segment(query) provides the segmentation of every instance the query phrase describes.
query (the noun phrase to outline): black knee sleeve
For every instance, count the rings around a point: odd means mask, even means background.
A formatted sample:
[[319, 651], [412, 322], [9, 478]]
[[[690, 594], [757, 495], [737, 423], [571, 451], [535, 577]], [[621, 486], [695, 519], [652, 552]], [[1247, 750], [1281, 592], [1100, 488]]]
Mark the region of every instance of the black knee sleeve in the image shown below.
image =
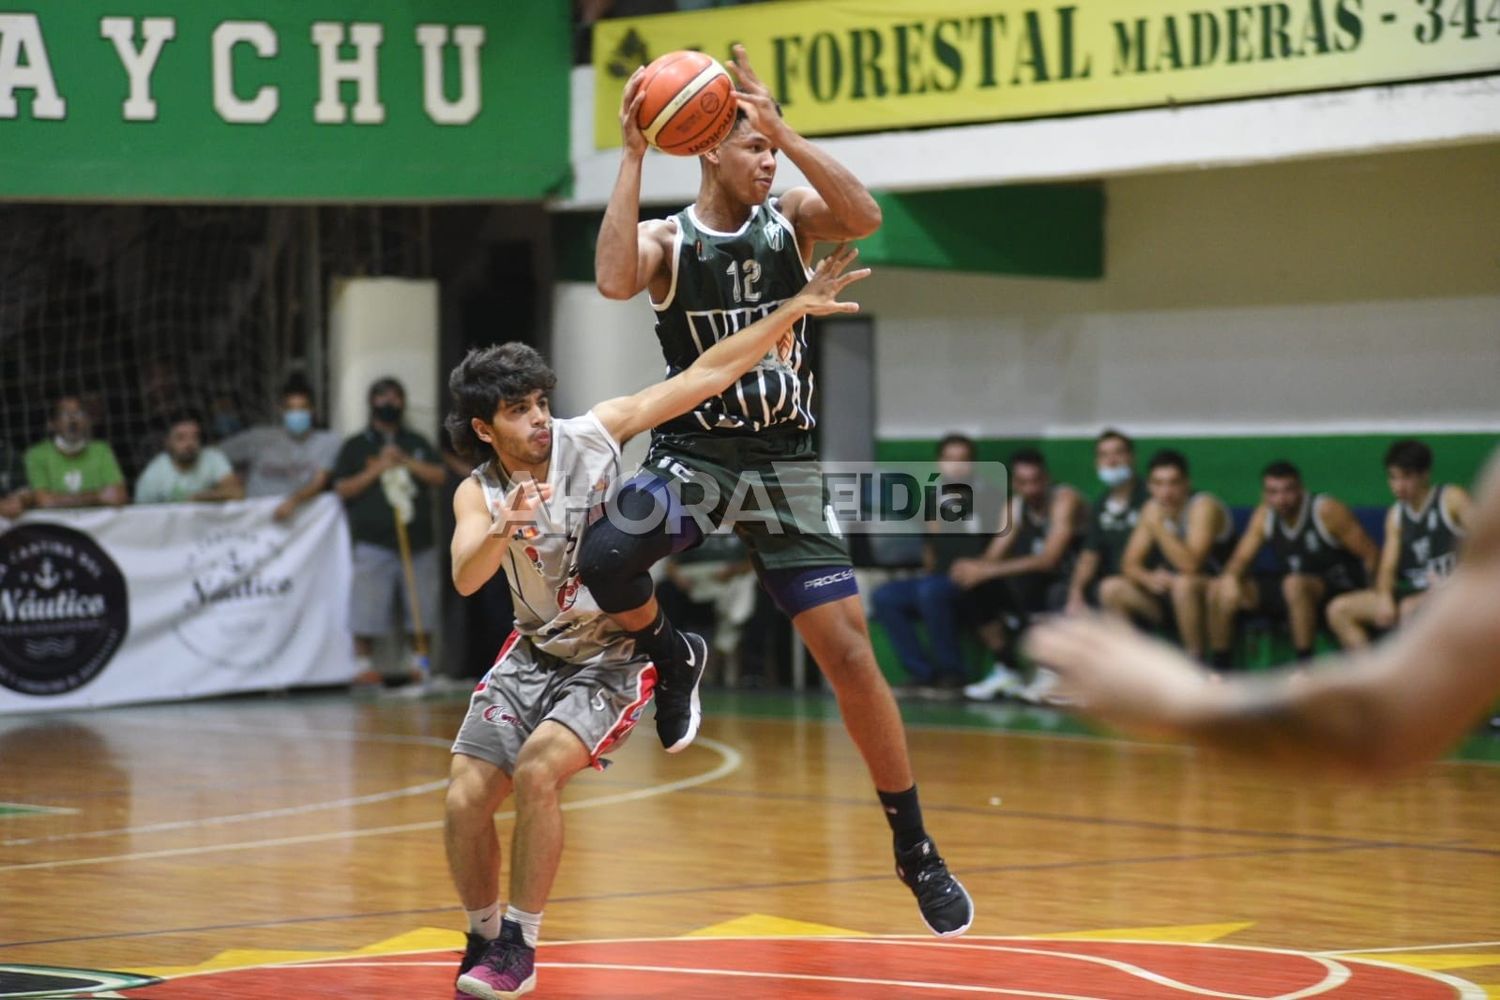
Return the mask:
[[652, 595], [653, 585], [649, 573], [650, 566], [673, 552], [674, 538], [669, 534], [665, 516], [656, 516], [659, 498], [654, 491], [628, 483], [606, 508], [604, 514], [588, 526], [580, 547], [578, 564], [581, 581], [588, 587], [600, 609], [611, 615], [642, 606]]

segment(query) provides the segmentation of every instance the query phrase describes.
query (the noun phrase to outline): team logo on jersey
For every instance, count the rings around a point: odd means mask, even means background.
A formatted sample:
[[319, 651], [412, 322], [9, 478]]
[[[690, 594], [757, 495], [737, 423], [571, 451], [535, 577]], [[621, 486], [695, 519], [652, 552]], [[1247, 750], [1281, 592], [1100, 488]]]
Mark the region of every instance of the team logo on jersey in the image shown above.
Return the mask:
[[538, 574], [545, 575], [545, 568], [538, 550], [533, 546], [527, 545], [524, 550], [526, 556], [531, 564]]
[[1309, 552], [1316, 552], [1319, 550], [1320, 546], [1318, 539], [1315, 535], [1309, 534], [1306, 539], [1306, 547]]
[[1426, 564], [1431, 558], [1431, 539], [1424, 537], [1413, 540], [1412, 548], [1415, 559], [1420, 564]]
[[1435, 509], [1430, 511], [1427, 517], [1427, 527], [1429, 531], [1436, 531], [1438, 524], [1438, 511]]
[[783, 247], [785, 230], [779, 222], [773, 219], [767, 223], [764, 229], [765, 236], [770, 246], [773, 251], [780, 251]]

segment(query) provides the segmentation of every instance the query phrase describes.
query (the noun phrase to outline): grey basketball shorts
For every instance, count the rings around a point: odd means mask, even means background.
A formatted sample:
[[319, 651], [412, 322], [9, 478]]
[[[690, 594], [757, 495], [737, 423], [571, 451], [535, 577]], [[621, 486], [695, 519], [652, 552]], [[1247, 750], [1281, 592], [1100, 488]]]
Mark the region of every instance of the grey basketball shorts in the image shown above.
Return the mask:
[[657, 668], [645, 659], [591, 666], [574, 666], [535, 648], [527, 637], [513, 632], [503, 645], [495, 663], [475, 690], [452, 750], [493, 764], [512, 775], [524, 743], [543, 721], [553, 721], [570, 729], [589, 750], [592, 767], [603, 770], [602, 755], [621, 746], [638, 722], [656, 687]]

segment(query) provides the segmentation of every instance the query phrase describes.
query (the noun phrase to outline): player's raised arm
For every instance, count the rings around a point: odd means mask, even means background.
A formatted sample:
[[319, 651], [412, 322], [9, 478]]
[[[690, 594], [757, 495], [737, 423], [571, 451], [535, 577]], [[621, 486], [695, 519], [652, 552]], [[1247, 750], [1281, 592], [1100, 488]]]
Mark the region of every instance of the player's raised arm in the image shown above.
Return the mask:
[[751, 67], [744, 46], [736, 45], [733, 50], [735, 58], [730, 67], [739, 82], [738, 101], [755, 127], [801, 171], [812, 186], [791, 189], [781, 198], [781, 209], [797, 229], [807, 251], [812, 242], [853, 240], [867, 237], [879, 229], [883, 212], [864, 184], [846, 167], [829, 154], [800, 135], [785, 123], [770, 91]]
[[765, 356], [787, 328], [803, 317], [858, 312], [858, 303], [838, 301], [838, 295], [846, 286], [869, 275], [869, 268], [847, 271], [857, 256], [856, 249], [844, 247], [820, 262], [809, 284], [770, 314], [710, 347], [687, 369], [634, 395], [600, 402], [593, 410], [609, 433], [621, 442], [690, 410], [702, 402], [724, 391]]
[[621, 300], [631, 298], [649, 286], [654, 278], [663, 271], [671, 236], [669, 224], [658, 219], [639, 223], [640, 184], [647, 142], [637, 122], [637, 113], [645, 95], [640, 85], [644, 71], [643, 66], [631, 76], [624, 90], [620, 115], [622, 149], [619, 173], [602, 221], [596, 244], [595, 270], [597, 289], [607, 298]]

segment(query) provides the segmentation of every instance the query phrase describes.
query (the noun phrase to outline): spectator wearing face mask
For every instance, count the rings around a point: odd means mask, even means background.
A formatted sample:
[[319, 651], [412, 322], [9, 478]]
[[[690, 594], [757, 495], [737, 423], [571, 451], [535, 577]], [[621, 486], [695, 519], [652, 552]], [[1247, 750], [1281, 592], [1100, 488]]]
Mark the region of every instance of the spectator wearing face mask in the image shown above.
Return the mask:
[[1106, 429], [1095, 439], [1096, 474], [1106, 490], [1091, 507], [1088, 531], [1070, 581], [1066, 613], [1078, 614], [1090, 607], [1099, 608], [1098, 593], [1103, 581], [1121, 573], [1123, 554], [1130, 535], [1139, 519], [1139, 512], [1149, 496], [1144, 484], [1136, 473], [1134, 443], [1130, 437], [1116, 429]]
[[201, 421], [195, 415], [183, 413], [170, 418], [164, 441], [164, 448], [144, 469], [136, 484], [135, 499], [137, 503], [214, 502], [238, 499], [243, 496], [243, 488], [227, 457], [216, 447], [204, 447]]
[[353, 586], [351, 595], [350, 628], [353, 633], [357, 668], [356, 684], [378, 684], [382, 677], [371, 666], [375, 639], [389, 631], [394, 604], [401, 603], [412, 654], [408, 669], [413, 681], [424, 679], [427, 667], [417, 650], [425, 648], [426, 634], [418, 636], [412, 602], [405, 586], [396, 518], [402, 517], [410, 547], [418, 601], [424, 624], [434, 620], [439, 587], [437, 554], [433, 546], [432, 494], [445, 480], [445, 468], [437, 449], [425, 438], [403, 425], [406, 394], [400, 381], [387, 377], [373, 382], [368, 395], [370, 415], [368, 427], [344, 441], [333, 468], [334, 490], [345, 502], [353, 545]]
[[107, 443], [91, 439], [92, 418], [78, 395], [65, 395], [57, 399], [49, 426], [53, 436], [50, 440], [38, 443], [28, 449], [24, 457], [27, 479], [33, 492], [36, 506], [40, 508], [110, 506], [124, 505], [129, 499], [122, 472], [111, 447]]
[[248, 498], [282, 497], [272, 516], [278, 521], [285, 521], [294, 516], [298, 509], [327, 489], [340, 448], [338, 437], [330, 431], [315, 428], [315, 409], [311, 389], [300, 380], [292, 380], [283, 389], [279, 422], [250, 428], [223, 441], [220, 447], [236, 468], [244, 471], [246, 485], [245, 493]]

